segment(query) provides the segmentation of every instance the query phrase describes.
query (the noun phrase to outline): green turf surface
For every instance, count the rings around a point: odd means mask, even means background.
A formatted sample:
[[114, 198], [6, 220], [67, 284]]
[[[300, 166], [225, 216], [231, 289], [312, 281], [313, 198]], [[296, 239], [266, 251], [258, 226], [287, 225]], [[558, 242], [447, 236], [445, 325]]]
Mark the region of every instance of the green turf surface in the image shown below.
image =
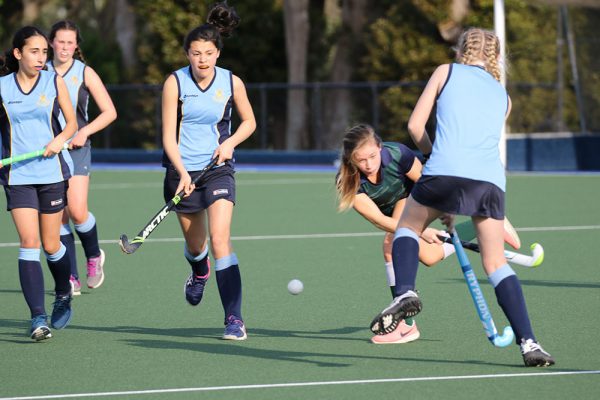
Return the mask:
[[[336, 214], [332, 174], [238, 173], [238, 198], [232, 230], [244, 284], [244, 311], [249, 340], [235, 343], [219, 340], [223, 330], [222, 309], [213, 275], [201, 306], [191, 307], [184, 302], [183, 283], [190, 270], [182, 255], [183, 244], [175, 216], [171, 215], [134, 255], [123, 255], [115, 242], [121, 232], [133, 237], [162, 205], [162, 174], [158, 172], [94, 172], [89, 204], [98, 221], [102, 248], [107, 252], [106, 281], [102, 287], [92, 291], [84, 286], [82, 295], [74, 299], [74, 318], [67, 330], [53, 330], [53, 339], [34, 344], [27, 335], [29, 313], [19, 287], [17, 267], [18, 240], [9, 212], [0, 215], [0, 398], [75, 394], [112, 394], [110, 398], [174, 399], [195, 398], [291, 399], [438, 398], [595, 398], [600, 389], [600, 375], [579, 373], [600, 370], [600, 348], [595, 341], [600, 327], [600, 274], [597, 261], [600, 235], [600, 176], [509, 176], [507, 203], [508, 213], [525, 246], [538, 241], [545, 247], [545, 261], [539, 269], [515, 268], [522, 282], [533, 326], [543, 346], [555, 356], [558, 365], [547, 369], [525, 369], [517, 346], [497, 350], [486, 340], [455, 257], [419, 273], [418, 284], [425, 308], [417, 320], [422, 339], [410, 344], [377, 346], [370, 344], [369, 320], [391, 300], [384, 275], [381, 252], [382, 235], [354, 213]], [[469, 254], [498, 327], [506, 323], [474, 252]], [[299, 277], [306, 287], [301, 296], [287, 294], [287, 281]], [[43, 261], [47, 287], [46, 306], [50, 313], [52, 280]], [[80, 272], [84, 269], [83, 253], [79, 245]], [[195, 392], [176, 391], [195, 387]], [[544, 375], [562, 372], [576, 374]]]

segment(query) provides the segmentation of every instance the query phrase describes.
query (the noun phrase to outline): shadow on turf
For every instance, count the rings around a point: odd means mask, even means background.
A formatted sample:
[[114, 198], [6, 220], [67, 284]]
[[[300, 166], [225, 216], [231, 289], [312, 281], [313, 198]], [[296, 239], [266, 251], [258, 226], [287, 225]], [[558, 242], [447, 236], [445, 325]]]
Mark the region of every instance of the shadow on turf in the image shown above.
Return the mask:
[[[130, 335], [149, 335], [179, 337], [187, 339], [200, 338], [210, 339], [210, 342], [199, 342], [193, 343], [170, 340], [147, 339], [137, 338], [122, 338], [117, 340], [128, 345], [141, 348], [181, 351], [194, 351], [213, 355], [215, 354], [271, 360], [306, 363], [320, 367], [346, 367], [355, 365], [355, 362], [344, 362], [344, 360], [362, 360], [403, 361], [440, 364], [490, 365], [513, 368], [521, 364], [516, 360], [511, 364], [477, 360], [454, 360], [434, 358], [412, 357], [401, 356], [394, 352], [395, 356], [382, 356], [375, 352], [381, 349], [393, 349], [397, 346], [376, 346], [368, 343], [368, 339], [358, 338], [344, 338], [339, 336], [367, 330], [362, 327], [346, 327], [315, 332], [278, 330], [253, 328], [249, 331], [250, 340], [242, 342], [223, 341], [221, 337], [223, 330], [216, 328], [183, 328], [163, 329], [134, 326], [105, 327], [73, 325], [69, 325], [68, 331], [81, 330], [95, 332], [107, 332]], [[364, 342], [375, 350], [373, 355], [363, 355], [343, 353], [312, 352], [268, 349], [251, 347], [253, 339], [281, 337], [281, 338], [321, 339], [332, 340], [332, 335], [334, 340], [352, 340]], [[0, 342], [5, 342], [19, 344], [36, 344], [24, 334], [6, 333], [0, 331]], [[0, 327], [16, 328], [22, 330], [27, 324], [26, 320], [0, 319]], [[324, 361], [319, 361], [319, 358], [333, 359], [340, 359], [340, 362]], [[420, 339], [419, 342], [438, 342], [441, 340], [429, 339]], [[18, 339], [4, 339], [5, 334]], [[386, 350], [386, 354], [391, 354]]]

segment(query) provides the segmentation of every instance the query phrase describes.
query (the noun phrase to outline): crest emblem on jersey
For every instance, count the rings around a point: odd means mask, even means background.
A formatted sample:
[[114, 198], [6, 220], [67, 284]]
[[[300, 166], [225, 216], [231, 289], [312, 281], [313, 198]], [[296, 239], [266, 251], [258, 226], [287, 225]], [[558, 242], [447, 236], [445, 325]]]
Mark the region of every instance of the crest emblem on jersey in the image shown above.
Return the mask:
[[214, 94], [213, 99], [215, 102], [222, 103], [225, 101], [225, 96], [222, 89], [217, 89]]
[[49, 100], [45, 94], [40, 94], [40, 96], [37, 102], [37, 105], [43, 107], [49, 106], [50, 102]]
[[70, 78], [72, 86], [77, 86], [79, 82], [79, 78], [77, 76], [73, 76]]

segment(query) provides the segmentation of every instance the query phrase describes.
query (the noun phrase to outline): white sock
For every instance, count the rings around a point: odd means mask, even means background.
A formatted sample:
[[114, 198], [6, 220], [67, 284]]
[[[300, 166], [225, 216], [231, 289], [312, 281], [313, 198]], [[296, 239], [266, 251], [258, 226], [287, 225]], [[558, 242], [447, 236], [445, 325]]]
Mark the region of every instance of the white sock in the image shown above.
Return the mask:
[[445, 259], [451, 255], [455, 253], [455, 248], [453, 244], [447, 243], [443, 243], [442, 245], [444, 254], [443, 259]]
[[391, 261], [389, 262], [385, 262], [386, 275], [389, 287], [395, 286], [395, 275], [393, 267], [393, 263]]

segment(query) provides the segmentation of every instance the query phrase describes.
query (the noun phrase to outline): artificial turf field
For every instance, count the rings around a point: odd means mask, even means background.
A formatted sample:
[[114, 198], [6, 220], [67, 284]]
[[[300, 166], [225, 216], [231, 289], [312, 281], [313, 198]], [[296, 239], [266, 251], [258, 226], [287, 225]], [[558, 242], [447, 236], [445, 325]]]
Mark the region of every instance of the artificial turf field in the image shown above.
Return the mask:
[[[105, 285], [94, 290], [83, 287], [81, 296], [73, 298], [74, 316], [69, 328], [53, 331], [53, 338], [37, 344], [28, 338], [29, 312], [20, 290], [17, 268], [18, 240], [9, 212], [0, 214], [0, 398], [89, 398], [93, 397], [159, 399], [388, 399], [597, 398], [600, 388], [600, 347], [598, 343], [600, 299], [600, 175], [513, 175], [508, 178], [507, 211], [525, 246], [520, 250], [527, 253], [529, 243], [540, 242], [545, 248], [545, 261], [537, 270], [514, 266], [521, 280], [535, 331], [542, 345], [556, 358], [556, 366], [544, 369], [524, 368], [518, 346], [496, 349], [486, 339], [455, 256], [429, 269], [421, 268], [417, 283], [425, 307], [417, 319], [422, 338], [406, 345], [371, 345], [368, 323], [391, 299], [384, 274], [381, 250], [382, 234], [354, 213], [336, 214], [332, 173], [237, 173], [238, 189], [232, 234], [244, 285], [243, 311], [249, 337], [245, 342], [221, 341], [223, 315], [214, 276], [210, 279], [202, 305], [193, 308], [185, 303], [182, 287], [190, 269], [183, 257], [183, 244], [175, 215], [170, 215], [134, 255], [123, 255], [116, 244], [121, 232], [134, 236], [162, 205], [162, 173], [149, 171], [98, 171], [93, 174], [89, 204], [98, 221], [101, 244], [107, 255]], [[475, 253], [468, 252], [499, 329], [506, 324]], [[292, 297], [285, 287], [291, 278], [300, 278], [306, 287], [302, 294]], [[43, 260], [47, 291], [46, 309], [51, 312], [53, 282]], [[83, 252], [78, 244], [79, 270], [85, 275]], [[0, 206], [6, 209], [3, 195]]]

